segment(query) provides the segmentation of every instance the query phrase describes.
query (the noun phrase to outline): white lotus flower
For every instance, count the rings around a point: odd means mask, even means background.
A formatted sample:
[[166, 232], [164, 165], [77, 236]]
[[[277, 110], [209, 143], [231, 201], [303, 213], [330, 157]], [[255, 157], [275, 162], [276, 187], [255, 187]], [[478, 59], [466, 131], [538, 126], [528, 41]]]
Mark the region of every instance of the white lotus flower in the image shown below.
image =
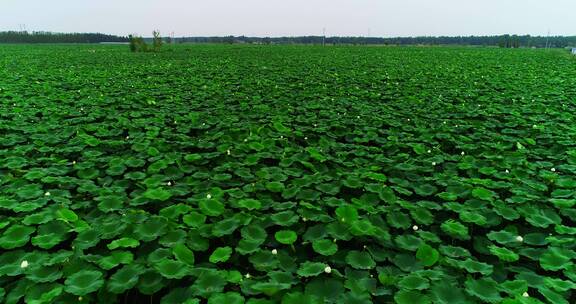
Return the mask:
[[231, 152], [228, 148], [227, 153], [227, 155], [231, 155]]
[[324, 272], [328, 274], [330, 274], [332, 270], [330, 266], [326, 266], [324, 269]]
[[465, 153], [463, 150], [461, 153], [462, 156], [466, 154]]
[[304, 137], [305, 140], [308, 140], [308, 137]]
[[553, 172], [556, 172], [556, 169], [554, 168], [549, 169]]
[[433, 151], [429, 150], [428, 149], [427, 153], [431, 153]]
[[28, 267], [29, 265], [28, 261], [27, 260], [23, 260], [20, 265], [21, 269], [22, 267], [23, 269]]
[[524, 242], [522, 241], [524, 240], [522, 236], [517, 236], [516, 239], [516, 241], [520, 242]]
[[172, 184], [169, 180], [167, 183], [167, 186], [171, 186]]
[[246, 279], [249, 279], [251, 276], [248, 272], [245, 276]]
[[274, 255], [277, 255], [278, 254], [277, 249], [274, 249], [270, 252]]
[[529, 296], [528, 292], [525, 292], [521, 295], [524, 297], [529, 297]]
[[505, 173], [509, 173], [511, 172], [507, 169], [506, 168]]
[[130, 137], [131, 136], [126, 136], [125, 140], [126, 139], [127, 141]]
[[411, 228], [415, 231], [419, 230], [419, 227], [416, 225], [415, 225]]
[[43, 195], [48, 196], [52, 195], [51, 194], [50, 192], [47, 192]]
[[438, 164], [436, 162], [432, 162], [432, 166], [436, 166]]
[[206, 197], [207, 199], [211, 199], [212, 198], [211, 194], [207, 194]]

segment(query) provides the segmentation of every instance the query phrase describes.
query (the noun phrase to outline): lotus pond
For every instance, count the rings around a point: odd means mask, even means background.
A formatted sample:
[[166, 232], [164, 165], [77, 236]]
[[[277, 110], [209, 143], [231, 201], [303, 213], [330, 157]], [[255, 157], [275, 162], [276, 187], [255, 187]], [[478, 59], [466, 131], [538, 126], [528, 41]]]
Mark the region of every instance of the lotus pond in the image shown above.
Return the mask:
[[564, 52], [525, 49], [271, 46], [214, 45], [174, 46], [156, 54], [131, 54], [126, 46], [0, 46], [0, 303], [253, 303], [387, 303], [414, 304], [501, 303], [505, 304], [576, 303], [576, 264], [576, 60]]

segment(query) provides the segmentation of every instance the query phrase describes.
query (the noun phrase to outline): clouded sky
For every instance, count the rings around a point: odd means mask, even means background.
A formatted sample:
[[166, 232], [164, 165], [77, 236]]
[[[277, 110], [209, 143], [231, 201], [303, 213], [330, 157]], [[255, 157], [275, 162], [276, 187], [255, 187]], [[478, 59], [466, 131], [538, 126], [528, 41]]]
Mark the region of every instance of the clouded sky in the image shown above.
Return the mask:
[[520, 34], [546, 35], [549, 29], [554, 35], [576, 35], [576, 0], [366, 0], [121, 0], [0, 0], [0, 30], [18, 30], [23, 23], [27, 30], [40, 30], [64, 32], [99, 32], [126, 35], [132, 33], [148, 36], [154, 28], [165, 34], [174, 32], [176, 36], [232, 35], [273, 36], [320, 35], [325, 27], [327, 35], [354, 36], [407, 36]]

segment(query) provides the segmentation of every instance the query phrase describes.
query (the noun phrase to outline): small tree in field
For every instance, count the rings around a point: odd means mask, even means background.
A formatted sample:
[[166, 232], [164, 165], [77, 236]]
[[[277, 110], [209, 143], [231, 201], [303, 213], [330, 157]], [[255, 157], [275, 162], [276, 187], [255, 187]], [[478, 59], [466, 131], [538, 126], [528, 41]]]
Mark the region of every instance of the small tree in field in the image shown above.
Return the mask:
[[163, 42], [159, 31], [153, 31], [153, 50], [155, 51], [159, 51], [162, 46]]
[[148, 46], [145, 42], [143, 38], [138, 36], [131, 35], [129, 36], [130, 40], [130, 50], [133, 52], [147, 52], [149, 51]]
[[151, 49], [146, 43], [143, 38], [139, 36], [129, 35], [130, 44], [129, 44], [131, 52], [155, 52], [159, 51], [163, 43], [159, 31], [153, 31], [153, 40]]

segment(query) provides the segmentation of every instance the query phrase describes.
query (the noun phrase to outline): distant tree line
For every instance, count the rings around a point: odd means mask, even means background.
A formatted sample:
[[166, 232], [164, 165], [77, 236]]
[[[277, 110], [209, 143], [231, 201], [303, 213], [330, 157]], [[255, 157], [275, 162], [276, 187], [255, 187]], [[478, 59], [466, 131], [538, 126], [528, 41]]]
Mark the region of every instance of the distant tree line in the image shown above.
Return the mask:
[[90, 43], [113, 42], [129, 42], [128, 37], [123, 37], [98, 33], [64, 33], [42, 32], [14, 31], [8, 31], [4, 32], [0, 32], [0, 43]]
[[175, 42], [182, 43], [243, 43], [266, 44], [327, 44], [336, 45], [340, 44], [355, 45], [369, 44], [372, 45], [461, 45], [484, 46], [495, 46], [512, 48], [517, 47], [537, 47], [542, 48], [546, 47], [559, 48], [571, 46], [576, 46], [576, 36], [553, 36], [549, 37], [541, 36], [519, 35], [501, 35], [497, 36], [461, 36], [419, 37], [400, 37], [390, 38], [368, 37], [333, 37], [311, 36], [289, 37], [256, 37], [236, 36], [214, 37], [193, 37], [175, 38]]
[[[397, 37], [391, 38], [369, 37], [334, 37], [312, 36], [286, 37], [258, 37], [236, 36], [212, 37], [192, 37], [174, 38], [173, 42], [169, 36], [164, 38], [165, 43], [222, 43], [283, 44], [315, 44], [346, 45], [461, 45], [484, 46], [496, 46], [509, 48], [526, 47], [553, 48], [576, 47], [576, 36], [553, 36], [509, 35], [497, 35], [495, 36], [449, 36]], [[9, 31], [0, 33], [0, 43], [90, 43], [113, 42], [129, 42], [131, 38], [97, 33], [64, 33], [42, 32]], [[142, 41], [154, 43], [154, 37], [146, 38]]]

